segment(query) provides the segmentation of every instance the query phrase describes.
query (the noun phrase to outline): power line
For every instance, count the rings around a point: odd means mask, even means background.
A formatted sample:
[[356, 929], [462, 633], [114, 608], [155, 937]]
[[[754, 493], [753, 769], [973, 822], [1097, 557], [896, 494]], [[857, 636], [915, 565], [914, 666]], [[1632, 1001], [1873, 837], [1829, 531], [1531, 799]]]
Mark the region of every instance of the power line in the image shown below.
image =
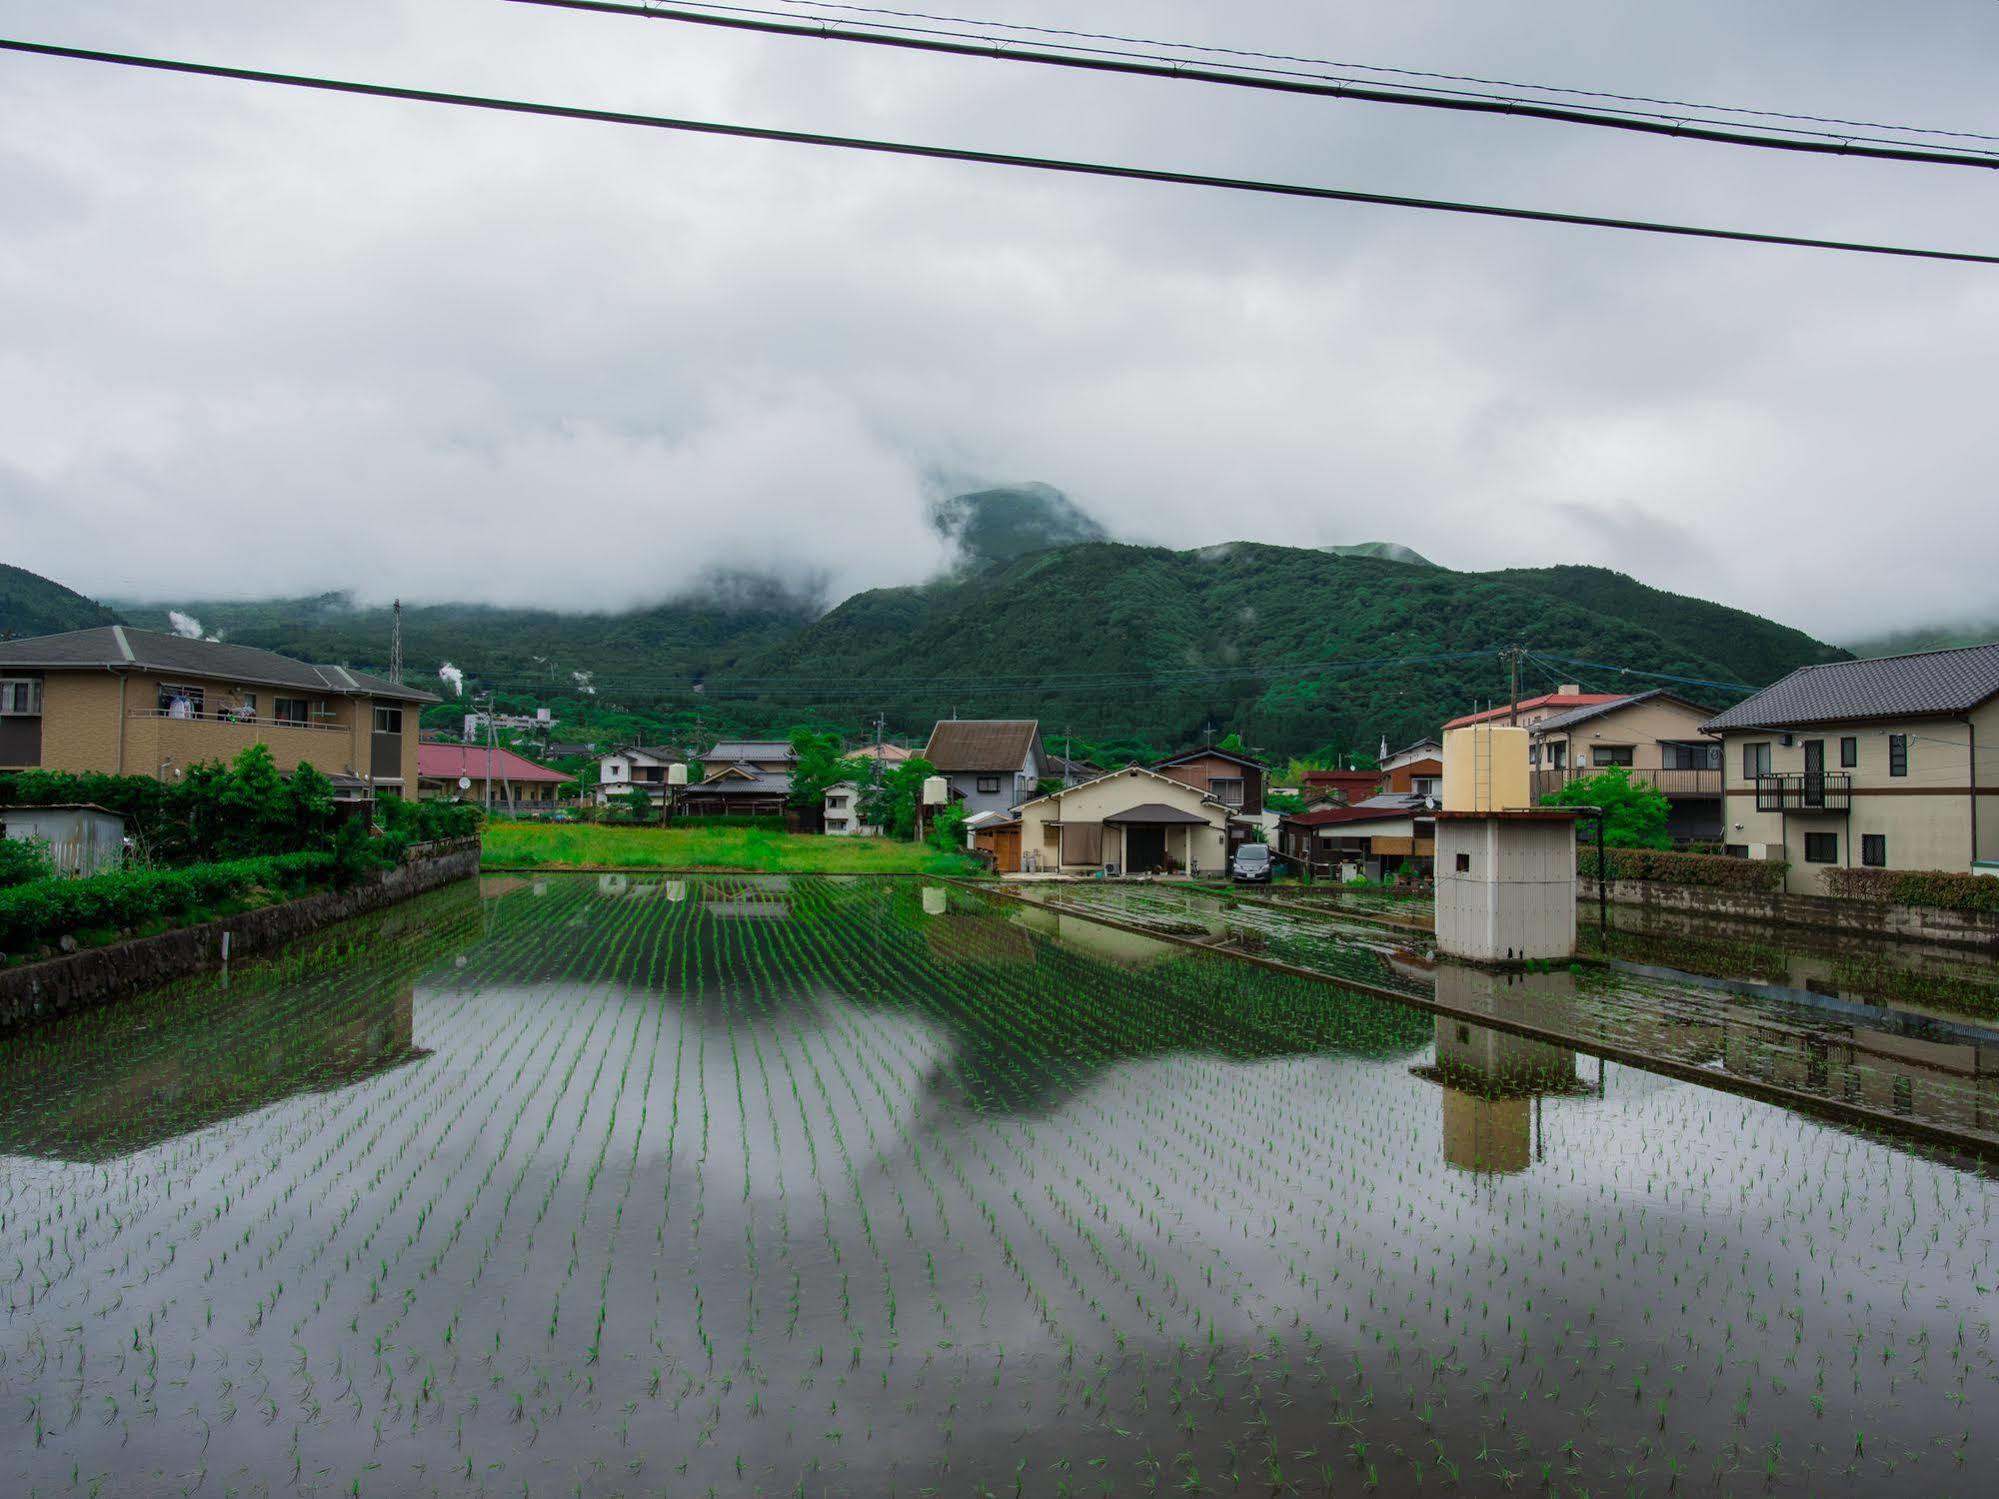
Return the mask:
[[[1521, 82], [1429, 70], [1419, 70], [1248, 49], [1171, 41], [846, 3], [835, 0], [781, 0], [789, 6], [810, 5], [813, 9], [917, 20], [1144, 47], [1159, 48], [1396, 76], [1598, 99], [1614, 103], [1645, 104], [1664, 108], [1882, 130], [1947, 138], [1999, 141], [1999, 134], [1951, 130], [1699, 102]], [[742, 8], [717, 6], [712, 0], [695, 0], [713, 8]]]
[[618, 0], [510, 0], [517, 4], [618, 15], [775, 35], [846, 42], [988, 60], [1028, 63], [1102, 73], [1221, 85], [1288, 94], [1506, 116], [1613, 129], [1672, 138], [1814, 154], [1837, 155], [1916, 163], [1999, 169], [1999, 151], [1951, 151], [1882, 141], [1867, 142], [1817, 131], [1794, 132], [1790, 138], [1689, 121], [1681, 117], [1577, 108], [1527, 99], [1444, 92], [1395, 91], [1339, 79], [1300, 75], [1288, 78], [1194, 66], [1180, 60], [1040, 51], [956, 32], [925, 36], [835, 27], [828, 23], [775, 18], [779, 13], [726, 4], [698, 10]]
[[964, 162], [1075, 175], [1160, 183], [1311, 200], [1349, 202], [1473, 216], [1562, 224], [1680, 237], [1975, 264], [1999, 264], [1999, 255], [1927, 249], [1493, 205], [956, 148], [552, 104], [283, 73], [0, 38], [0, 50], [189, 75], [516, 114], [623, 125], [721, 137], [762, 140], [888, 155]]

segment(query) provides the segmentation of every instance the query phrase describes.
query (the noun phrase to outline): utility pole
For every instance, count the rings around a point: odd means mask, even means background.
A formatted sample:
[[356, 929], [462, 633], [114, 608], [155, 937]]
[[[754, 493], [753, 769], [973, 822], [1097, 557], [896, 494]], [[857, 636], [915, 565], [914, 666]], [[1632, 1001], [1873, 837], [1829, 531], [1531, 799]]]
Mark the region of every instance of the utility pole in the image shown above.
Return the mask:
[[1521, 649], [1517, 646], [1507, 652], [1511, 665], [1510, 680], [1511, 684], [1508, 721], [1510, 725], [1517, 725], [1520, 692], [1519, 683]]
[[486, 766], [483, 797], [484, 812], [490, 817], [492, 803], [492, 778], [494, 747], [494, 727], [492, 718], [493, 696], [489, 691], [486, 696], [484, 712], [486, 735]]
[[390, 679], [399, 685], [403, 685], [402, 613], [399, 597], [392, 604], [392, 638]]

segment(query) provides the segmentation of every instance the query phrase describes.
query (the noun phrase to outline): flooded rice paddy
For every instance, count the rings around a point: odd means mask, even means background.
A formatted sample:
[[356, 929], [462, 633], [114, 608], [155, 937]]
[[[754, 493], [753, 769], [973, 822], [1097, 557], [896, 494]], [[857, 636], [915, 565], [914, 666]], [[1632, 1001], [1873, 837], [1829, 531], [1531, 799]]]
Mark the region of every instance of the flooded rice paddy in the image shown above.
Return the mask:
[[[230, 973], [0, 1040], [0, 1491], [23, 1494], [652, 1494], [1657, 1493], [1982, 1493], [1992, 1471], [1999, 1188], [1962, 1160], [1550, 1044], [1050, 910], [902, 880], [572, 877], [469, 882]], [[1290, 953], [1436, 983], [1434, 962], [1409, 947], [1299, 930], [1264, 933]]]

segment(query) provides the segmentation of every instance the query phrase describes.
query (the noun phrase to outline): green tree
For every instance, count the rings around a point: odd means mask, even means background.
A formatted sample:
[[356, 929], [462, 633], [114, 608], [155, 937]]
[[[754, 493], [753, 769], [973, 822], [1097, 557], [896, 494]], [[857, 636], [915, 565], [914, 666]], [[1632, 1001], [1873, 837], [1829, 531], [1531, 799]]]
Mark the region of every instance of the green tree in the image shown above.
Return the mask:
[[45, 840], [34, 838], [0, 838], [0, 889], [52, 877], [57, 873]]
[[1570, 783], [1542, 797], [1543, 805], [1597, 807], [1605, 812], [1604, 841], [1608, 847], [1670, 849], [1673, 843], [1666, 830], [1670, 807], [1667, 797], [1654, 786], [1632, 780], [1626, 768], [1612, 767]]
[[920, 757], [913, 757], [892, 768], [886, 768], [879, 782], [863, 781], [858, 801], [862, 822], [883, 828], [890, 836], [906, 839], [913, 835], [923, 780], [936, 773], [933, 764]]
[[329, 846], [334, 838], [339, 820], [332, 782], [309, 762], [301, 762], [291, 775], [287, 788], [293, 832], [293, 850], [317, 850]]
[[643, 822], [650, 819], [652, 807], [651, 799], [644, 787], [633, 785], [620, 795], [630, 819], [635, 822]]
[[964, 852], [966, 845], [964, 825], [968, 815], [961, 804], [953, 804], [937, 809], [928, 826], [926, 836], [931, 845], [944, 852]]
[[254, 743], [244, 748], [213, 786], [215, 811], [217, 815], [216, 853], [226, 860], [296, 849], [295, 807], [289, 790], [267, 745]]
[[790, 805], [814, 814], [822, 808], [829, 787], [848, 781], [861, 782], [870, 776], [870, 762], [863, 758], [845, 756], [840, 735], [798, 726], [791, 731], [789, 739], [795, 758], [791, 773]]

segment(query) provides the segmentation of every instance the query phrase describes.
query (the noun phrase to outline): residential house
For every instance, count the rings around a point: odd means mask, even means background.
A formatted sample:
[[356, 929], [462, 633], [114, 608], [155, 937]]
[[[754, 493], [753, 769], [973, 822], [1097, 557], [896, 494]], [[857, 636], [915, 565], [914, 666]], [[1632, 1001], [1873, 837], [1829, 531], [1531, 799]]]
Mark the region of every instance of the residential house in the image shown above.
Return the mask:
[[603, 756], [599, 761], [599, 782], [594, 799], [599, 807], [623, 803], [633, 787], [644, 790], [653, 805], [658, 806], [666, 794], [668, 767], [681, 761], [681, 756], [671, 748], [634, 745]]
[[1521, 699], [1517, 702], [1461, 716], [1446, 723], [1442, 728], [1451, 730], [1483, 723], [1506, 723], [1529, 728], [1542, 720], [1573, 709], [1618, 699], [1624, 694], [1585, 692], [1576, 684], [1564, 684], [1554, 692]]
[[1384, 881], [1405, 873], [1427, 878], [1434, 870], [1435, 836], [1435, 808], [1425, 796], [1387, 794], [1359, 805], [1323, 807], [1281, 817], [1276, 845], [1278, 854], [1317, 875], [1345, 878], [1357, 876]]
[[1392, 758], [1395, 763], [1381, 766], [1387, 774], [1386, 790], [1390, 793], [1434, 798], [1441, 797], [1443, 768], [1441, 746], [1432, 741], [1424, 741], [1435, 748], [1430, 753], [1412, 756], [1405, 752]]
[[1212, 795], [1233, 813], [1254, 817], [1263, 814], [1268, 771], [1262, 763], [1244, 755], [1212, 748], [1191, 749], [1155, 762], [1151, 768], [1161, 774]]
[[1803, 667], [1702, 725], [1722, 742], [1725, 842], [1730, 854], [1788, 861], [1787, 889], [1797, 893], [1825, 894], [1821, 871], [1832, 866], [1970, 872], [1978, 862], [1999, 860], [1999, 642], [1985, 645]]
[[922, 755], [948, 783], [953, 801], [960, 803], [968, 815], [986, 811], [1010, 811], [1035, 795], [1039, 782], [1052, 774], [1036, 720], [954, 720], [937, 721]]
[[1061, 779], [1065, 785], [1074, 785], [1087, 780], [1094, 779], [1106, 773], [1106, 768], [1083, 759], [1051, 753], [1047, 755], [1043, 774], [1047, 777]]
[[1668, 832], [1679, 841], [1719, 839], [1722, 829], [1722, 777], [1719, 744], [1701, 732], [1711, 710], [1659, 689], [1580, 707], [1538, 721], [1529, 730], [1528, 750], [1531, 790], [1536, 800], [1574, 781], [1613, 767], [1624, 768], [1633, 780], [1659, 789], [1669, 800]]
[[1024, 801], [1020, 808], [1020, 865], [1027, 871], [1073, 873], [1115, 872], [1133, 874], [1164, 871], [1216, 875], [1227, 869], [1230, 809], [1210, 793], [1153, 770], [1135, 766]]
[[[881, 836], [881, 827], [862, 822], [859, 805], [862, 788], [859, 782], [847, 781], [830, 786], [825, 794], [822, 822], [823, 832], [836, 836]], [[883, 772], [908, 760], [913, 753], [904, 747], [885, 743], [880, 745], [868, 745], [853, 753], [850, 758], [879, 762]]]
[[797, 756], [787, 741], [721, 741], [701, 757], [702, 779], [687, 786], [679, 795], [678, 808], [682, 815], [783, 817], [788, 813], [792, 788], [791, 771]]
[[560, 791], [572, 779], [509, 750], [474, 744], [422, 744], [418, 750], [419, 788], [422, 798], [477, 803], [519, 814], [544, 814], [555, 809]]
[[416, 710], [439, 699], [430, 693], [342, 666], [310, 664], [251, 647], [112, 625], [0, 643], [0, 770], [33, 768], [173, 778], [197, 763], [230, 760], [251, 744], [265, 744], [282, 772], [308, 762], [335, 780], [336, 794], [355, 801], [381, 795], [414, 796], [418, 782]]
[[[1435, 761], [1441, 766], [1442, 748], [1441, 740], [1431, 737], [1425, 737], [1392, 754], [1384, 753], [1378, 763], [1378, 768], [1391, 774], [1426, 761]], [[1383, 745], [1385, 750], [1386, 741], [1384, 736]]]

